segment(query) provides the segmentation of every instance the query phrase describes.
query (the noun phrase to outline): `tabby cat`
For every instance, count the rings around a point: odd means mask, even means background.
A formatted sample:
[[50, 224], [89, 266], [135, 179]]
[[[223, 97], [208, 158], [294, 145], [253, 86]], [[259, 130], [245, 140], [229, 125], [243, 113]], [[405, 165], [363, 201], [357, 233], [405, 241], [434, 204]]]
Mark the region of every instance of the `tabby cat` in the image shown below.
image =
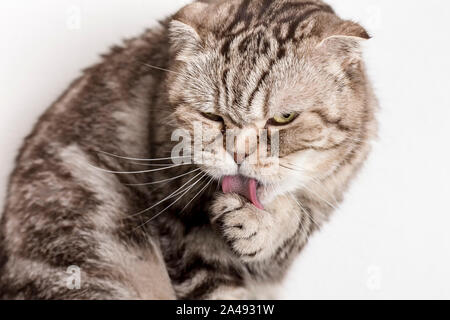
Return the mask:
[[[32, 133], [26, 138], [10, 181], [7, 201], [0, 225], [0, 297], [7, 299], [245, 299], [274, 298], [275, 289], [309, 238], [328, 218], [369, 153], [371, 141], [376, 134], [376, 101], [362, 61], [361, 43], [370, 36], [359, 24], [338, 18], [331, 7], [318, 0], [219, 0], [194, 2], [139, 37], [127, 41], [104, 56], [102, 62], [86, 70], [39, 120]], [[186, 152], [174, 157], [173, 150], [180, 142], [173, 134], [180, 130], [193, 136], [199, 122], [203, 141], [200, 150], [201, 162]], [[238, 143], [225, 143], [226, 133], [232, 130]], [[208, 149], [209, 144], [218, 140], [223, 142]], [[270, 132], [265, 140], [259, 133]], [[249, 161], [255, 153], [257, 161]]]

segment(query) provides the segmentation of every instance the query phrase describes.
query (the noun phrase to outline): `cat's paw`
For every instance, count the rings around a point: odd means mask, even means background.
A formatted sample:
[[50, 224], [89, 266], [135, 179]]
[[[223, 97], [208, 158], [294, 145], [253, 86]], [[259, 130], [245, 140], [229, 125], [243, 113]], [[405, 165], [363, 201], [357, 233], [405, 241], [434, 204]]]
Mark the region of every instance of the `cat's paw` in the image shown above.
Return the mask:
[[249, 262], [262, 260], [268, 257], [273, 250], [274, 235], [273, 228], [274, 220], [270, 213], [257, 208], [245, 199], [235, 194], [221, 194], [215, 200], [211, 208], [212, 221], [220, 231], [232, 251], [243, 260]]

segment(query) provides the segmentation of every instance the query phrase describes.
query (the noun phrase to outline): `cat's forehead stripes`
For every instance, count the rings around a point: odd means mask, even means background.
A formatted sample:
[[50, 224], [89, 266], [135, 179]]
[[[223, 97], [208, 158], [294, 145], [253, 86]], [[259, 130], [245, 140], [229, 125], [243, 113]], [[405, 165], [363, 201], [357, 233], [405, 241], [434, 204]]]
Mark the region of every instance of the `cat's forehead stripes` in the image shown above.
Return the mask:
[[311, 35], [311, 29], [305, 27], [311, 18], [320, 13], [334, 13], [329, 6], [317, 1], [297, 2], [263, 1], [243, 1], [236, 7], [231, 2], [229, 22], [218, 33], [221, 39], [219, 52], [223, 59], [224, 68], [220, 81], [222, 88], [218, 88], [218, 100], [220, 104], [219, 110], [224, 113], [233, 111], [235, 115], [229, 115], [237, 122], [266, 118], [269, 114], [272, 86], [270, 79], [274, 66], [284, 58], [289, 50], [289, 46]]
[[[288, 23], [291, 31], [295, 31], [296, 27], [310, 15], [318, 11], [334, 13], [333, 9], [329, 6], [319, 1], [272, 1], [274, 0], [254, 1], [247, 0], [243, 1], [230, 1], [230, 16], [231, 22], [225, 24], [225, 28], [221, 32], [221, 36], [235, 36], [244, 32], [250, 28], [254, 29], [260, 26], [268, 27], [286, 23]], [[240, 3], [238, 7], [233, 11], [236, 2]], [[291, 33], [292, 37], [295, 32]]]

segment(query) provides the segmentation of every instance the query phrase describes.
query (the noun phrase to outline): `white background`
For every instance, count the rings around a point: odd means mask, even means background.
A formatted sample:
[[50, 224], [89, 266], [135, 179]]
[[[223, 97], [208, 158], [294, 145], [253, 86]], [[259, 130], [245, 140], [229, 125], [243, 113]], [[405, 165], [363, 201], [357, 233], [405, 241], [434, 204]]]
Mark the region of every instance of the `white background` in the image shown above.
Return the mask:
[[[450, 17], [450, 2], [442, 0], [427, 1], [411, 0], [335, 0], [330, 2], [341, 16], [361, 22], [375, 37], [366, 45], [366, 56], [370, 74], [381, 102], [382, 110], [379, 115], [381, 127], [380, 136], [370, 160], [347, 196], [345, 202], [321, 232], [315, 235], [293, 268], [281, 291], [282, 298], [335, 298], [350, 299], [450, 298], [450, 211], [448, 201], [450, 194], [450, 154], [449, 150], [450, 126], [450, 79], [450, 49], [449, 45]], [[29, 132], [36, 119], [84, 68], [98, 60], [98, 55], [123, 38], [137, 35], [146, 27], [154, 25], [156, 20], [176, 10], [187, 1], [115, 0], [45, 0], [1, 0], [0, 5], [0, 191], [2, 205], [8, 175], [13, 167], [13, 160], [24, 136]]]

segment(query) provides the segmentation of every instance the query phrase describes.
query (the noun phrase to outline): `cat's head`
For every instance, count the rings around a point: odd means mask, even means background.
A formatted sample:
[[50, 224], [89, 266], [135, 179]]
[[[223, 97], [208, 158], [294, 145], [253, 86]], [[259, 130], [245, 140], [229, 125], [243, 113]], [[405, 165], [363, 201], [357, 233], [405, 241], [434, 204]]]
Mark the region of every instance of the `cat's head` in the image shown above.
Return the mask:
[[[203, 151], [202, 168], [217, 179], [239, 175], [256, 179], [259, 183], [259, 198], [269, 200], [277, 195], [298, 190], [313, 180], [318, 180], [329, 176], [345, 163], [351, 161], [367, 138], [367, 124], [372, 115], [368, 104], [370, 88], [366, 79], [361, 54], [361, 43], [370, 37], [359, 24], [339, 19], [330, 7], [319, 1], [293, 1], [235, 0], [231, 1], [216, 1], [211, 4], [197, 2], [186, 7], [176, 15], [170, 25], [170, 34], [173, 63], [169, 81], [169, 100], [173, 107], [178, 127], [188, 130], [194, 137], [194, 127], [201, 123], [204, 146], [214, 146]], [[233, 142], [222, 143], [221, 134], [233, 131]], [[266, 155], [260, 152], [261, 148], [268, 150]], [[260, 137], [267, 132], [267, 138]]]

